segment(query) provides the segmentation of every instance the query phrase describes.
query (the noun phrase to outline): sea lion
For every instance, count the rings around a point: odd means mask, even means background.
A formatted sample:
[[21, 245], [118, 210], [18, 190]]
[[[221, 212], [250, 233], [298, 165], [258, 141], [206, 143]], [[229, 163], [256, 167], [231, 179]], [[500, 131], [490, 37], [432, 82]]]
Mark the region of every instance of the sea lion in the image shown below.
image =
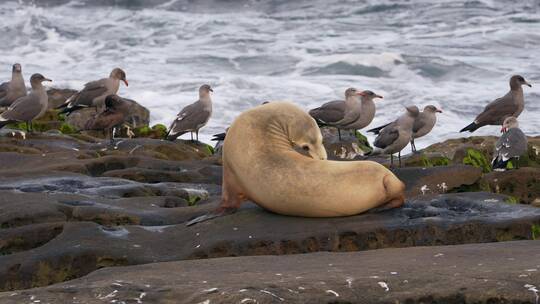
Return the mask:
[[283, 102], [272, 102], [246, 111], [239, 115], [228, 130], [223, 146], [223, 173], [222, 198], [220, 206], [213, 212], [190, 221], [189, 225], [236, 211], [244, 200], [249, 200], [270, 211], [284, 215], [311, 217], [330, 217], [355, 215], [376, 207], [383, 206], [388, 208], [401, 206], [404, 201], [404, 184], [390, 171], [380, 164], [370, 161], [343, 162], [326, 160], [327, 156], [322, 140], [322, 135], [314, 119], [301, 109], [291, 103]]

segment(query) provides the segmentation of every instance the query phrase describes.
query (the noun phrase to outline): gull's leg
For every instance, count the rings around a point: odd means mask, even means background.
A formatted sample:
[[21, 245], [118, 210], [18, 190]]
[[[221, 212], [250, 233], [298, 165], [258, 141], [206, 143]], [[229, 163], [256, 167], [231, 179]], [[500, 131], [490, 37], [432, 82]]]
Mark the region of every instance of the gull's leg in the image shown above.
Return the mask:
[[110, 130], [110, 135], [109, 133], [110, 139], [110, 145], [113, 146], [114, 146], [114, 128], [113, 126]]

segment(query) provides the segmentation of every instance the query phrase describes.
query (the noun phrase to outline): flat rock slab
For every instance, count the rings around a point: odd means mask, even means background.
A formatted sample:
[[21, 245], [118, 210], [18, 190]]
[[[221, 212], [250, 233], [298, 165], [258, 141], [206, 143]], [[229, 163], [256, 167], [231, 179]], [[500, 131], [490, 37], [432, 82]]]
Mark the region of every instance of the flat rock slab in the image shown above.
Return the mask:
[[[409, 201], [403, 208], [348, 217], [320, 219], [283, 216], [270, 213], [249, 203], [237, 213], [188, 227], [183, 224], [177, 224], [160, 226], [128, 225], [108, 227], [89, 221], [73, 221], [90, 218], [91, 213], [117, 215], [127, 202], [96, 211], [92, 205], [76, 204], [67, 213], [64, 208], [43, 210], [54, 222], [69, 219], [61, 228], [51, 226], [41, 242], [29, 240], [31, 244], [45, 244], [28, 251], [15, 250], [12, 254], [0, 256], [0, 289], [9, 290], [43, 286], [83, 276], [101, 267], [131, 265], [167, 261], [253, 255], [279, 255], [329, 251], [354, 251], [383, 248], [532, 239], [535, 225], [540, 224], [540, 209], [532, 207], [506, 204], [504, 196], [485, 193], [463, 193], [421, 198]], [[193, 207], [170, 208], [179, 218], [186, 221], [215, 207], [214, 203]], [[157, 208], [153, 215], [166, 219], [167, 208]], [[134, 203], [141, 211], [151, 207]], [[17, 233], [5, 233], [12, 236]]]
[[425, 167], [417, 167], [401, 168], [393, 170], [397, 177], [405, 183], [406, 187], [406, 196], [411, 197], [420, 195], [445, 193], [454, 189], [475, 184], [482, 176], [482, 170], [473, 166], [461, 165], [455, 165], [451, 166]]
[[538, 303], [540, 284], [540, 241], [517, 241], [486, 244], [422, 247], [376, 250], [365, 252], [341, 253], [316, 253], [301, 255], [242, 257], [146, 264], [138, 266], [109, 268], [99, 270], [83, 278], [43, 288], [0, 293], [0, 302], [7, 303], [241, 303]]
[[[0, 174], [4, 177], [20, 176], [25, 173], [37, 173], [55, 171], [59, 171], [81, 173], [93, 176], [107, 175], [117, 177], [124, 177], [146, 182], [165, 181], [173, 181], [207, 183], [219, 182], [221, 175], [221, 168], [214, 175], [212, 164], [201, 160], [211, 154], [207, 145], [182, 141], [173, 142], [146, 138], [126, 139], [118, 140], [115, 146], [109, 146], [107, 141], [98, 141], [94, 138], [88, 138], [81, 135], [74, 137], [61, 134], [46, 133], [34, 134], [27, 134], [21, 131], [1, 130], [0, 132]], [[10, 137], [12, 133], [24, 136], [26, 140], [21, 140], [17, 137]], [[145, 171], [149, 171], [149, 177], [145, 178]], [[132, 169], [126, 173], [121, 170]]]
[[220, 195], [221, 191], [221, 186], [210, 184], [198, 184], [169, 182], [149, 183], [144, 183], [120, 178], [108, 177], [91, 177], [81, 174], [52, 172], [46, 175], [42, 174], [9, 178], [0, 178], [0, 190], [11, 190], [26, 193], [71, 193], [87, 195], [89, 197], [101, 197], [114, 198], [154, 196], [175, 196], [186, 198], [189, 196], [189, 190], [196, 191], [194, 188], [203, 189], [210, 189], [211, 193], [215, 195]]

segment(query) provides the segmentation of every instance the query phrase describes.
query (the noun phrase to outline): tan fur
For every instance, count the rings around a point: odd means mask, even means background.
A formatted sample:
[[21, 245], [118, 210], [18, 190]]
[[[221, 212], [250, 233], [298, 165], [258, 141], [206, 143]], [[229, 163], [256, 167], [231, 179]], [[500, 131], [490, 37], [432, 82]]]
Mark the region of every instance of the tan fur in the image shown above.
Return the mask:
[[[404, 202], [404, 184], [391, 172], [380, 164], [368, 161], [343, 162], [326, 160], [326, 152], [322, 144], [322, 136], [316, 123], [309, 115], [293, 104], [282, 102], [272, 102], [244, 112], [235, 121], [228, 130], [223, 147], [223, 185], [222, 210], [237, 208], [243, 200], [249, 199], [266, 209], [280, 214], [311, 217], [329, 217], [354, 215], [379, 206], [396, 207]], [[308, 146], [307, 156], [297, 152], [304, 146]]]

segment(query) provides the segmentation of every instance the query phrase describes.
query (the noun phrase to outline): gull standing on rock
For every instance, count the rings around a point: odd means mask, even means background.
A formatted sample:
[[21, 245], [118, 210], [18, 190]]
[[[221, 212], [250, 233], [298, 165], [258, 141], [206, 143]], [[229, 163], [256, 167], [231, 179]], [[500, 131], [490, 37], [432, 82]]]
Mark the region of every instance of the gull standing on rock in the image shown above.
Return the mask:
[[495, 170], [504, 170], [507, 168], [507, 164], [511, 159], [515, 159], [519, 160], [519, 157], [527, 152], [528, 148], [528, 141], [526, 136], [519, 127], [519, 123], [515, 117], [507, 117], [504, 122], [501, 131], [503, 133], [495, 145], [494, 156], [492, 163], [492, 168]]
[[116, 95], [108, 95], [105, 100], [105, 110], [99, 114], [89, 121], [88, 121], [85, 129], [90, 130], [101, 130], [105, 132], [109, 131], [110, 143], [112, 146], [114, 143], [114, 128], [119, 126], [125, 122], [130, 113], [130, 109], [129, 104], [120, 97]]
[[31, 87], [31, 91], [29, 95], [21, 97], [14, 101], [8, 109], [0, 115], [0, 129], [6, 125], [13, 122], [26, 122], [28, 132], [32, 132], [32, 127], [31, 123], [33, 119], [37, 118], [44, 114], [48, 106], [48, 97], [45, 89], [41, 83], [45, 81], [53, 81], [46, 78], [43, 75], [39, 74], [33, 74], [30, 79]]
[[360, 115], [361, 109], [361, 104], [358, 99], [358, 96], [364, 96], [365, 92], [361, 92], [354, 88], [348, 88], [345, 92], [345, 101], [341, 100], [330, 101], [317, 108], [310, 110], [308, 114], [315, 119], [319, 125], [325, 125], [337, 127], [339, 139], [341, 140], [341, 135], [340, 130], [347, 125], [356, 121]]
[[460, 132], [468, 131], [473, 132], [477, 129], [486, 125], [501, 125], [507, 117], [512, 116], [517, 118], [520, 115], [524, 108], [524, 97], [522, 87], [522, 85], [526, 85], [532, 87], [521, 75], [515, 75], [511, 77], [509, 82], [510, 86], [510, 91], [505, 95], [491, 102], [484, 108], [483, 112], [479, 114], [473, 122], [461, 130]]
[[383, 98], [383, 96], [377, 94], [369, 90], [366, 90], [362, 92], [361, 91], [360, 114], [356, 120], [351, 123], [346, 125], [341, 128], [354, 131], [362, 129], [367, 126], [372, 122], [375, 115], [376, 110], [376, 106], [373, 100], [376, 98]]
[[429, 105], [424, 107], [424, 109], [418, 116], [415, 120], [413, 127], [413, 132], [411, 142], [411, 148], [412, 152], [417, 152], [414, 140], [424, 136], [431, 132], [435, 125], [437, 120], [436, 113], [442, 113], [442, 110], [433, 105]]
[[199, 129], [205, 126], [210, 118], [212, 113], [212, 106], [211, 93], [213, 90], [210, 85], [204, 84], [199, 89], [199, 100], [183, 108], [179, 113], [171, 125], [167, 134], [167, 140], [173, 141], [180, 136], [188, 132], [191, 132], [191, 141], [193, 141], [193, 132], [196, 132], [196, 139], [198, 142], [198, 135]]
[[401, 150], [406, 147], [412, 138], [414, 123], [419, 114], [419, 109], [415, 106], [406, 107], [406, 113], [393, 122], [382, 127], [369, 130], [367, 132], [372, 132], [378, 135], [374, 141], [374, 146], [378, 148], [374, 150], [371, 154], [375, 155], [378, 154], [390, 154], [391, 158], [391, 166], [393, 166], [393, 154], [398, 152], [399, 164], [401, 168]]
[[27, 91], [24, 80], [22, 74], [22, 69], [21, 64], [17, 63], [12, 66], [12, 76], [11, 81], [5, 82], [0, 85], [0, 107], [6, 107], [10, 106], [13, 102], [19, 98], [27, 95]]
[[126, 78], [126, 74], [121, 68], [114, 68], [111, 72], [108, 78], [106, 78], [86, 83], [83, 89], [66, 100], [67, 101], [63, 104], [56, 108], [59, 109], [63, 108], [59, 113], [67, 113], [68, 116], [72, 112], [83, 108], [94, 107], [97, 109], [104, 107], [105, 98], [110, 95], [117, 94], [120, 84], [122, 80], [127, 87], [129, 85]]

